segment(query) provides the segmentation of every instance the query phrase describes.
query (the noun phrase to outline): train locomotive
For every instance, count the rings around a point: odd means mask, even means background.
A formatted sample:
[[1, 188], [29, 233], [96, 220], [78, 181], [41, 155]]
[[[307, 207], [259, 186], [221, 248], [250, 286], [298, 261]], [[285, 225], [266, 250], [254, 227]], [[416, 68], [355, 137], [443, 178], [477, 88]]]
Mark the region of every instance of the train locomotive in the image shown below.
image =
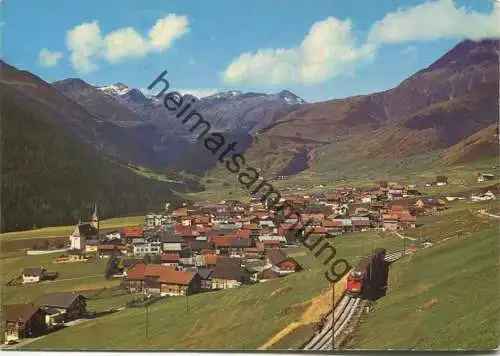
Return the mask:
[[362, 259], [358, 265], [350, 273], [347, 278], [346, 287], [346, 293], [351, 296], [371, 300], [375, 300], [385, 295], [387, 286], [389, 263], [385, 261], [386, 250], [382, 248], [379, 248], [374, 250], [372, 254]]

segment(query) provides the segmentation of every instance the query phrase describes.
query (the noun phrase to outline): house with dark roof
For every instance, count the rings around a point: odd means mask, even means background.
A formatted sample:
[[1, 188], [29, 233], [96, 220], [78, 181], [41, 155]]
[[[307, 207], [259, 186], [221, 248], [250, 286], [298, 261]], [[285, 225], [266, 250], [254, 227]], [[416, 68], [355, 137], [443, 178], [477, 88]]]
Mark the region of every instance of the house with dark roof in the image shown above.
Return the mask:
[[182, 244], [183, 240], [181, 236], [175, 235], [171, 232], [170, 231], [166, 232], [162, 232], [161, 237], [160, 235], [162, 246], [162, 250], [165, 252], [178, 252], [182, 250]]
[[212, 280], [213, 268], [204, 267], [200, 267], [197, 272], [200, 277], [201, 281], [201, 290], [204, 291], [210, 290], [212, 289], [211, 284], [212, 284]]
[[54, 292], [56, 293], [44, 294], [37, 300], [37, 304], [41, 306], [42, 309], [48, 309], [50, 308], [59, 310], [60, 314], [64, 314], [64, 320], [68, 321], [80, 318], [84, 316], [87, 312], [86, 307], [86, 299], [83, 295], [75, 293], [69, 292]]
[[210, 250], [214, 249], [214, 247], [213, 243], [207, 241], [193, 240], [194, 241], [190, 241], [189, 245], [190, 249], [194, 252], [200, 252], [203, 250]]
[[22, 304], [6, 305], [2, 307], [4, 338], [6, 342], [13, 341], [17, 341], [24, 338], [35, 337], [42, 335], [46, 332], [45, 318], [46, 314], [40, 307], [30, 303], [31, 304]]
[[268, 262], [273, 266], [273, 270], [279, 274], [279, 275], [283, 275], [295, 272], [302, 270], [302, 268], [294, 258], [288, 257], [282, 249], [266, 249], [265, 254]]
[[23, 269], [22, 274], [23, 284], [34, 283], [41, 282], [44, 278], [45, 272], [46, 272], [45, 268], [41, 267], [29, 267]]
[[251, 247], [251, 238], [238, 237], [236, 238], [232, 238], [229, 242], [229, 247], [228, 252], [230, 257], [242, 258], [245, 257], [245, 249]]
[[215, 268], [212, 274], [212, 284], [211, 282], [212, 289], [226, 289], [239, 287], [241, 284], [248, 283], [250, 279], [250, 275], [241, 265], [241, 259], [237, 258], [234, 258], [218, 256], [217, 257]]

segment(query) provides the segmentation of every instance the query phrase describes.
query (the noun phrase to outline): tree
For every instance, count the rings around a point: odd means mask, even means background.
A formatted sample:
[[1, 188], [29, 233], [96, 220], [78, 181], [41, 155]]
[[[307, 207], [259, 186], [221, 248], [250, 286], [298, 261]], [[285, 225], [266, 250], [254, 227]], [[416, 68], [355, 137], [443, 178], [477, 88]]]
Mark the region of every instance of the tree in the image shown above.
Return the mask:
[[106, 264], [104, 275], [106, 279], [110, 279], [112, 275], [119, 273], [119, 263], [117, 255], [117, 248], [115, 247], [112, 254], [109, 258], [107, 265]]

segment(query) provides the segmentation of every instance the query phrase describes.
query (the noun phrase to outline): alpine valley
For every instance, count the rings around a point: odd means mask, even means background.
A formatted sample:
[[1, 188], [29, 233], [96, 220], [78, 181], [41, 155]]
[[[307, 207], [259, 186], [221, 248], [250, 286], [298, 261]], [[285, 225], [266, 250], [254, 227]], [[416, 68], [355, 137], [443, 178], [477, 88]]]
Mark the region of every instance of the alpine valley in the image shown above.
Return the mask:
[[[77, 78], [48, 83], [29, 72], [20, 70], [1, 62], [2, 116], [2, 231], [58, 224], [72, 224], [85, 205], [97, 200], [104, 216], [132, 213], [167, 200], [178, 201], [184, 193], [202, 191], [201, 177], [217, 176], [216, 160], [194, 141], [191, 133], [163, 105], [162, 100], [120, 83], [97, 87]], [[435, 167], [463, 164], [473, 160], [494, 157], [498, 152], [499, 40], [466, 41], [462, 42], [431, 64], [403, 81], [396, 87], [383, 92], [313, 103], [308, 103], [286, 89], [274, 94], [232, 91], [219, 93], [199, 99], [194, 106], [215, 129], [238, 142], [239, 153], [245, 153], [248, 164], [259, 168], [268, 179], [281, 175], [291, 176], [313, 172], [321, 176], [341, 175], [344, 169], [369, 162], [379, 163], [410, 159], [414, 157], [432, 157]], [[374, 179], [381, 178], [376, 170], [365, 174]]]

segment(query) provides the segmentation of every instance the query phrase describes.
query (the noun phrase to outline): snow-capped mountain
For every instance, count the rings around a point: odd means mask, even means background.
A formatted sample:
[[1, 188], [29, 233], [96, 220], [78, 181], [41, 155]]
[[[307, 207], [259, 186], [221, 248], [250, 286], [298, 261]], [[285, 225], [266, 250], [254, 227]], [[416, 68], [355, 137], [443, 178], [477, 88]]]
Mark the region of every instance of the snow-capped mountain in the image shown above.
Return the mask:
[[[213, 128], [220, 131], [243, 132], [251, 133], [270, 124], [306, 102], [288, 90], [284, 90], [278, 93], [270, 94], [235, 91], [220, 92], [200, 99], [193, 106], [207, 120], [211, 123]], [[143, 94], [140, 90], [127, 87], [121, 83], [98, 88], [103, 92], [115, 98], [121, 103], [137, 114], [160, 127], [167, 128], [182, 136], [189, 134], [173, 113], [166, 111], [161, 100], [153, 96]]]

